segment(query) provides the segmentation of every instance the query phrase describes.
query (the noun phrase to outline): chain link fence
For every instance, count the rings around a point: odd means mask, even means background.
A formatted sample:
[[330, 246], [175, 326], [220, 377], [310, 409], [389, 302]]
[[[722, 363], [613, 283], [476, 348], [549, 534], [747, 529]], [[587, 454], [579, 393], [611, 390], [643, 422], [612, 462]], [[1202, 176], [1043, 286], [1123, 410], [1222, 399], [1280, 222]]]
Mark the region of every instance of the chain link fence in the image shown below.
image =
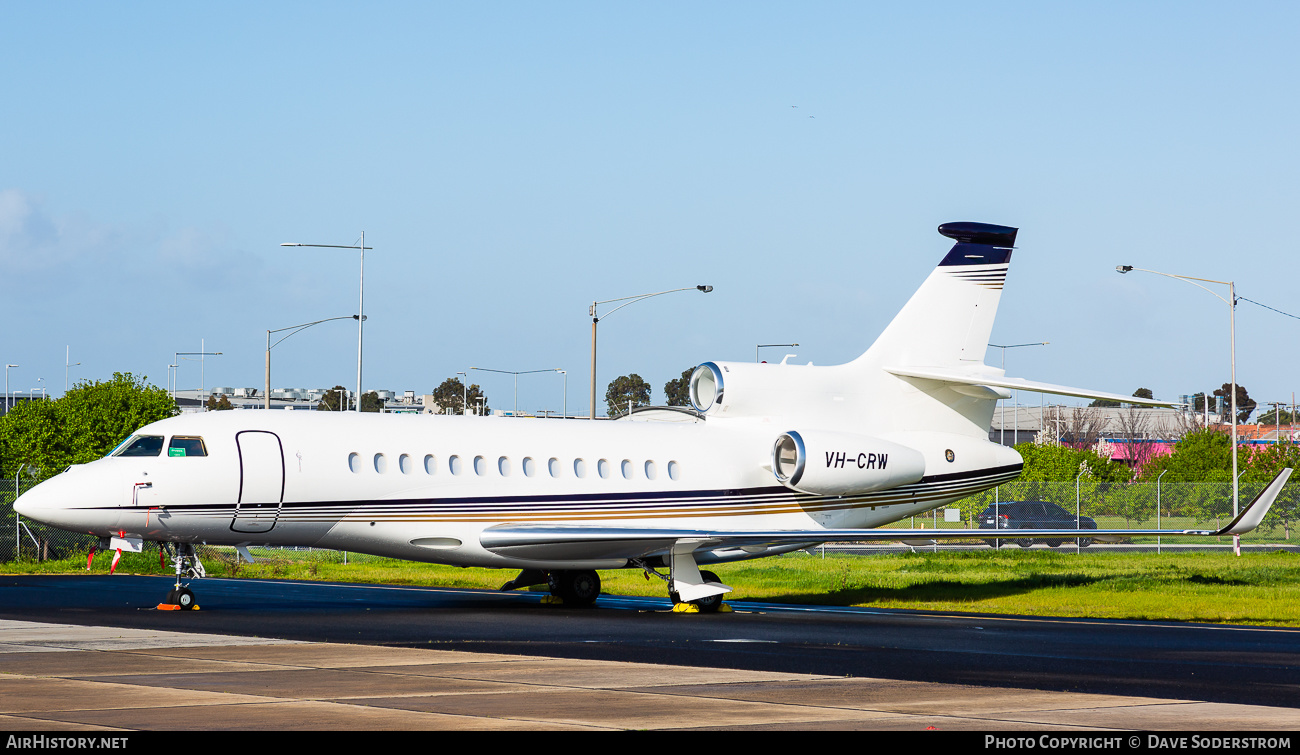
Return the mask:
[[[1012, 482], [963, 499], [936, 510], [900, 521], [897, 526], [957, 529], [978, 527], [975, 518], [988, 507], [1019, 501], [1040, 501], [1055, 504], [1071, 514], [1093, 518], [1100, 529], [1216, 529], [1233, 519], [1231, 483], [1144, 483], [1126, 484], [1104, 483], [1083, 479], [1076, 483]], [[0, 479], [0, 562], [55, 560], [88, 553], [97, 538], [55, 528], [16, 515], [12, 504], [21, 490], [22, 480]], [[1241, 538], [1244, 544], [1291, 544], [1291, 535], [1300, 515], [1300, 485], [1287, 484], [1260, 527]], [[291, 561], [358, 562], [373, 558], [362, 554], [310, 548], [252, 548], [253, 556]], [[200, 559], [224, 561], [234, 559], [234, 548], [199, 546]], [[1243, 509], [1267, 483], [1241, 483], [1239, 497]], [[1166, 538], [1167, 543], [1199, 544], [1229, 542], [1232, 538]], [[944, 509], [958, 510], [960, 521], [946, 521]], [[146, 543], [146, 551], [157, 552], [156, 544]], [[1149, 538], [1133, 537], [1130, 541], [1140, 543]]]
[[[915, 518], [915, 524], [950, 529], [976, 528], [976, 517], [988, 508], [1023, 501], [1039, 501], [1057, 505], [1072, 518], [1076, 515], [1093, 519], [1099, 529], [1218, 529], [1234, 519], [1231, 483], [1104, 483], [1084, 478], [1074, 483], [1015, 481], [960, 500], [942, 508], [959, 510], [960, 521], [946, 521], [941, 509]], [[1290, 544], [1292, 532], [1300, 515], [1300, 486], [1287, 484], [1259, 528], [1242, 537], [1242, 543], [1271, 544]], [[1239, 483], [1239, 510], [1244, 509], [1266, 485], [1266, 482]], [[1189, 544], [1215, 542], [1217, 538], [1180, 538], [1176, 542]], [[1146, 538], [1134, 536], [1132, 542], [1143, 542]], [[1154, 534], [1148, 540], [1155, 542]]]

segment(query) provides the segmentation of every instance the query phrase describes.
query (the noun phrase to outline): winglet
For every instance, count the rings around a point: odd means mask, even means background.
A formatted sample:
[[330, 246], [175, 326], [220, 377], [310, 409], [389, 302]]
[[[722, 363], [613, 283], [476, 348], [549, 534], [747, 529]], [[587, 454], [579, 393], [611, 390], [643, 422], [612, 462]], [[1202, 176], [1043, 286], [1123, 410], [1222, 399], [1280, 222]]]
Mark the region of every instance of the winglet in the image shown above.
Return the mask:
[[1292, 468], [1284, 468], [1275, 477], [1235, 519], [1215, 535], [1237, 535], [1244, 534], [1253, 530], [1259, 525], [1280, 493], [1292, 472]]

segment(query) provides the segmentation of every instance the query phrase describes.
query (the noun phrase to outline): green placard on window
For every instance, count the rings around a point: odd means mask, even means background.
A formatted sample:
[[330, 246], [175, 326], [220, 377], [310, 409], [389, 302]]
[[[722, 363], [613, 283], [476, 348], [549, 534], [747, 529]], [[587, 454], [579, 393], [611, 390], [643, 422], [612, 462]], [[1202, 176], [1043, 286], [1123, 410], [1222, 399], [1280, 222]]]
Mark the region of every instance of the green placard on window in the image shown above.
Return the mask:
[[186, 451], [184, 447], [172, 447], [168, 449], [170, 457], [182, 457], [186, 456]]

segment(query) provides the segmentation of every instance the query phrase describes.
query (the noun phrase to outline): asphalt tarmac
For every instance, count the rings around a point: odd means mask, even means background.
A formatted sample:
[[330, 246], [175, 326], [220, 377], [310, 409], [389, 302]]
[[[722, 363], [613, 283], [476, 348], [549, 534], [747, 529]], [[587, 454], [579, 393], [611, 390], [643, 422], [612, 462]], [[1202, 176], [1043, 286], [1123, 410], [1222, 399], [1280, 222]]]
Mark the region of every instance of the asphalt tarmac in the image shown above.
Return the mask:
[[[533, 659], [554, 669], [625, 669], [675, 669], [656, 678], [679, 693], [715, 701], [754, 683], [765, 705], [800, 688], [809, 699], [852, 701], [853, 716], [835, 704], [836, 714], [769, 718], [760, 715], [707, 721], [709, 727], [779, 727], [889, 728], [876, 714], [924, 699], [935, 703], [924, 715], [951, 714], [942, 706], [961, 699], [964, 727], [1111, 725], [1121, 728], [1291, 729], [1300, 726], [1300, 630], [1245, 627], [949, 614], [916, 611], [787, 607], [768, 604], [732, 603], [735, 612], [706, 615], [672, 614], [667, 600], [604, 596], [588, 610], [541, 604], [541, 594], [266, 580], [206, 579], [195, 584], [200, 611], [159, 611], [154, 608], [172, 581], [158, 576], [0, 576], [0, 619], [96, 632], [105, 627], [223, 638], [243, 649], [205, 662], [251, 662], [265, 642], [338, 646], [420, 650], [481, 658]], [[1117, 718], [1048, 719], [1025, 710], [1115, 710], [1118, 705], [1129, 712]], [[169, 657], [160, 676], [133, 664], [152, 683], [174, 688], [185, 661]], [[543, 716], [533, 706], [529, 715], [501, 720], [570, 725], [574, 720]], [[707, 722], [665, 716], [649, 727], [690, 728]], [[10, 670], [30, 652], [12, 644], [0, 663]], [[619, 728], [628, 723], [594, 717], [579, 725]], [[917, 726], [919, 711], [914, 705], [899, 726]], [[627, 682], [602, 682], [599, 689], [627, 689]], [[302, 665], [282, 659], [257, 668]], [[72, 662], [58, 672], [68, 679], [78, 665]], [[109, 683], [89, 673], [83, 683]], [[238, 685], [221, 687], [222, 694], [237, 694]], [[393, 698], [392, 694], [371, 689], [371, 697]], [[1015, 716], [988, 718], [999, 710]], [[45, 679], [36, 668], [29, 679]]]

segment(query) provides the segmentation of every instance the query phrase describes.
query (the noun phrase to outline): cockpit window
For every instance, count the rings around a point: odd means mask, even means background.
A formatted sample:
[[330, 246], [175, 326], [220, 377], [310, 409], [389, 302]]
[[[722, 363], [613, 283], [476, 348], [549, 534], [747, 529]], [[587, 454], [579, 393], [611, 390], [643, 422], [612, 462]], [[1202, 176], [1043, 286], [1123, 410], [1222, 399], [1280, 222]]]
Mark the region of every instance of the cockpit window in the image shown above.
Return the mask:
[[184, 457], [205, 456], [207, 455], [203, 440], [200, 436], [173, 436], [168, 447], [168, 456], [173, 457]]
[[116, 450], [113, 456], [150, 457], [160, 455], [164, 440], [163, 436], [134, 436]]

